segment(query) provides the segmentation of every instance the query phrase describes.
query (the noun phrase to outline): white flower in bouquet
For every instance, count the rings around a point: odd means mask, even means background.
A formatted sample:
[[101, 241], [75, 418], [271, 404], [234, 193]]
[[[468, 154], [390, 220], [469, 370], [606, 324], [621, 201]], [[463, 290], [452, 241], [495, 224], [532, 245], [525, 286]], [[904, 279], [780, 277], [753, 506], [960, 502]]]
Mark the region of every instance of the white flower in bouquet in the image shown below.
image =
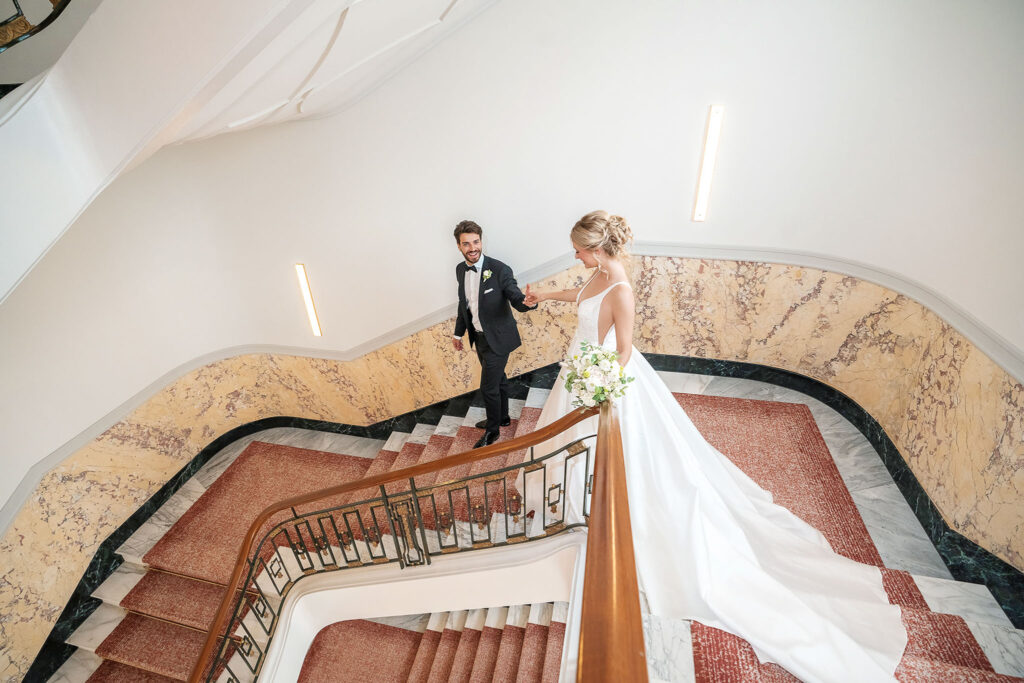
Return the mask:
[[579, 407], [593, 407], [605, 401], [623, 397], [627, 385], [636, 378], [626, 377], [624, 369], [618, 363], [618, 355], [616, 351], [605, 349], [585, 341], [581, 345], [580, 352], [561, 364], [567, 369], [565, 387], [572, 397], [572, 404]]

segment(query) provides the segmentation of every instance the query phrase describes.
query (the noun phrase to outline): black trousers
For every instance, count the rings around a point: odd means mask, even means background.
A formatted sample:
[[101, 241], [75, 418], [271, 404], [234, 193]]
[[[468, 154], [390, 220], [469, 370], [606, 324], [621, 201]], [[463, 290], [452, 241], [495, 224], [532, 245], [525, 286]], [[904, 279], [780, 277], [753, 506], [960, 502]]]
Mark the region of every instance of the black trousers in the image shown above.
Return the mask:
[[481, 366], [481, 375], [480, 388], [484, 401], [486, 413], [486, 431], [500, 431], [500, 421], [509, 414], [508, 397], [508, 381], [504, 371], [510, 355], [497, 353], [488, 345], [484, 335], [478, 332], [476, 335], [475, 346]]

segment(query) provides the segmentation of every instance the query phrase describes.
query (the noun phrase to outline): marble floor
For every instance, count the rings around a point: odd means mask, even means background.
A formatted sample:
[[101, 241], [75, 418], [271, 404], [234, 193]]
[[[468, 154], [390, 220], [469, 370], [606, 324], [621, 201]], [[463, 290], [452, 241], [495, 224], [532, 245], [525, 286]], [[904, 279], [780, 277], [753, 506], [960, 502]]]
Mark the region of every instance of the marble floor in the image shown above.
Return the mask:
[[[870, 443], [851, 423], [826, 405], [802, 393], [758, 381], [669, 372], [658, 373], [673, 392], [807, 404], [842, 477], [886, 566], [910, 572], [932, 610], [963, 616], [998, 672], [1024, 677], [1024, 632], [1015, 630], [985, 586], [955, 582]], [[444, 417], [438, 425], [418, 424], [408, 433], [392, 432], [387, 441], [293, 428], [276, 428], [254, 433], [223, 448], [118, 550], [127, 562], [93, 594], [106, 602], [68, 641], [83, 647], [51, 681], [83, 681], [82, 672], [94, 670], [99, 660], [90, 652], [119, 620], [117, 603], [142, 578], [142, 557], [253, 440], [372, 458], [382, 449], [397, 451], [406, 443], [425, 443], [433, 433], [452, 437], [460, 426], [471, 425], [483, 417], [483, 409], [473, 407], [465, 417]], [[693, 680], [693, 666], [688, 623], [664, 619], [645, 613], [645, 631], [652, 679], [676, 681]], [[532, 388], [525, 401], [510, 401], [510, 413], [516, 419], [524, 406], [542, 408], [549, 391]]]

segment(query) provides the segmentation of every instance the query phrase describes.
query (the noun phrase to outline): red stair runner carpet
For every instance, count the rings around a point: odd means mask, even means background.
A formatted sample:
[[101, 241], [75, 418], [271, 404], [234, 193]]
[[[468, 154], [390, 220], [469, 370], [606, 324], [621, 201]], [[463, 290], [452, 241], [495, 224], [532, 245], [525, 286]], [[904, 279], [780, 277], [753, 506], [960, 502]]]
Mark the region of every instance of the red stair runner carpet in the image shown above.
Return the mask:
[[105, 660], [87, 680], [87, 683], [175, 683], [176, 679], [171, 678], [109, 660]]
[[482, 631], [467, 627], [463, 629], [451, 668], [448, 679], [450, 683], [464, 683], [469, 682]]
[[348, 620], [330, 625], [317, 634], [306, 656], [299, 678], [300, 683], [336, 683], [343, 681], [374, 683], [403, 683], [413, 663], [422, 636], [418, 632], [365, 620]]
[[785, 507], [822, 533], [837, 553], [866, 564], [881, 566], [882, 562], [809, 410], [806, 405], [676, 393], [676, 398], [705, 438], [763, 488], [773, 493], [775, 502]]
[[563, 646], [565, 638], [566, 624], [558, 621], [552, 621], [549, 626], [548, 638], [544, 658], [544, 665], [541, 679], [543, 683], [557, 683], [560, 672]]
[[145, 575], [122, 600], [120, 605], [127, 610], [167, 620], [200, 629], [209, 629], [212, 625], [215, 615], [225, 592], [224, 586], [190, 579], [160, 571], [149, 571]]
[[97, 647], [95, 653], [102, 658], [145, 669], [180, 681], [186, 681], [198, 659], [207, 634], [182, 626], [132, 613], [128, 613], [109, 636]]
[[[760, 485], [773, 494], [774, 499], [823, 533], [836, 552], [863, 563], [882, 567], [881, 559], [806, 405], [694, 395], [675, 395], [704, 437]], [[914, 673], [945, 665], [966, 668], [982, 676], [993, 669], [963, 620], [956, 616], [932, 613], [908, 573], [883, 569], [883, 584], [892, 603], [904, 607], [903, 619], [908, 631], [909, 641], [905, 656], [932, 662], [927, 666], [911, 661], [901, 675], [904, 681], [925, 681]], [[759, 664], [751, 646], [743, 640], [725, 632], [694, 622], [691, 629], [697, 682], [722, 683], [737, 681], [790, 681], [797, 680], [776, 664]]]
[[222, 584], [229, 580], [240, 546], [251, 523], [262, 510], [281, 499], [360, 479], [371, 464], [370, 459], [258, 442], [248, 446], [217, 480], [145, 556], [144, 560], [148, 565], [176, 573]]

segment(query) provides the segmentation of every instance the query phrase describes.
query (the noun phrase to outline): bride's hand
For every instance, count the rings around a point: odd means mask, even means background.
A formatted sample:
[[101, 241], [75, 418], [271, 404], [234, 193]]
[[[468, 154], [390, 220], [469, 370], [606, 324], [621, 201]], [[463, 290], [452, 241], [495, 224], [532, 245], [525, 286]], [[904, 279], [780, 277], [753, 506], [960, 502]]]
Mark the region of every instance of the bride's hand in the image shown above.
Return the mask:
[[532, 291], [529, 284], [526, 285], [525, 297], [523, 303], [528, 306], [533, 306], [538, 304], [542, 299], [541, 297], [542, 295]]

